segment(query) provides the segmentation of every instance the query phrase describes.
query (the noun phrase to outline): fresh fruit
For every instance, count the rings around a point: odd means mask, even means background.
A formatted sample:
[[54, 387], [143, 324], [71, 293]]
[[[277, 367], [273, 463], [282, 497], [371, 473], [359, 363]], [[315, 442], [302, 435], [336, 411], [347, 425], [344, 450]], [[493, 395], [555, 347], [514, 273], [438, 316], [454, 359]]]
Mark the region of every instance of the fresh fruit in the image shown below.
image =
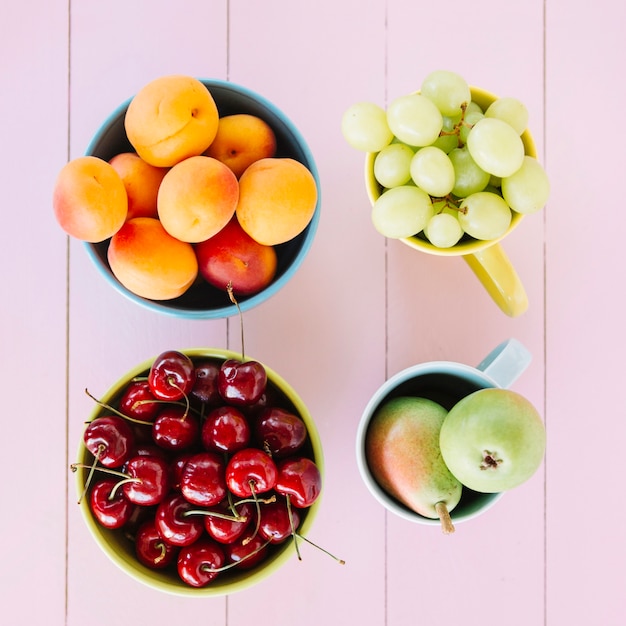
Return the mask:
[[128, 200], [124, 184], [118, 173], [108, 162], [93, 156], [83, 156], [71, 160], [60, 170], [55, 183], [53, 194], [53, 209], [57, 222], [66, 233], [79, 240], [95, 243], [103, 241], [114, 235], [122, 226], [127, 218], [128, 208]]
[[134, 447], [134, 437], [130, 424], [121, 417], [114, 415], [100, 416], [88, 424], [83, 434], [84, 445], [103, 466], [111, 468], [121, 466], [129, 457]]
[[400, 396], [387, 401], [381, 405], [372, 418], [366, 434], [365, 451], [367, 462], [372, 475], [383, 489], [410, 509], [425, 517], [434, 519], [441, 518], [443, 532], [451, 532], [453, 528], [449, 519], [449, 514], [459, 502], [462, 494], [462, 486], [458, 479], [451, 473], [443, 459], [439, 445], [440, 431], [448, 413], [442, 406], [429, 399], [409, 396]]
[[234, 293], [238, 295], [251, 295], [259, 292], [270, 284], [276, 274], [277, 264], [277, 255], [274, 247], [261, 244], [256, 241], [242, 229], [235, 216], [223, 229], [205, 241], [198, 243], [194, 246], [200, 274], [208, 283], [224, 291], [230, 281]]
[[250, 360], [226, 359], [221, 366], [217, 382], [219, 392], [224, 401], [237, 406], [249, 406], [255, 404], [261, 397], [265, 390], [267, 379], [265, 368], [258, 361]]
[[[208, 584], [218, 576], [228, 576], [228, 571], [255, 568], [292, 539], [297, 557], [301, 558], [297, 542], [302, 540], [319, 548], [297, 531], [321, 493], [321, 472], [312, 455], [313, 445], [305, 422], [275, 384], [268, 382], [266, 368], [256, 361], [246, 360], [242, 349], [241, 358], [190, 357], [176, 350], [165, 350], [152, 360], [148, 368], [132, 378], [117, 392], [112, 404], [97, 401], [103, 414], [90, 422], [90, 432], [103, 427], [111, 416], [138, 432], [129, 450], [120, 455], [114, 467], [106, 467], [94, 457], [91, 465], [73, 463], [72, 470], [81, 469], [90, 513], [95, 521], [117, 534], [121, 542], [129, 542], [129, 560], [134, 556], [142, 566], [176, 575], [184, 584], [195, 585], [188, 568], [206, 567], [211, 575], [201, 583]], [[235, 364], [258, 363], [265, 390], [253, 405], [239, 406], [223, 398], [216, 389], [220, 366], [229, 360]], [[138, 401], [159, 408], [154, 421], [138, 419], [120, 411], [122, 399], [126, 411]], [[178, 427], [188, 422], [197, 425], [183, 450], [171, 442], [178, 437]], [[206, 544], [222, 546], [223, 558], [212, 561], [206, 556]], [[89, 482], [91, 476], [106, 472], [118, 477]], [[169, 430], [168, 437], [161, 436], [160, 427]], [[172, 421], [163, 423], [163, 415], [169, 415]], [[91, 444], [91, 448], [98, 455], [99, 446]]]
[[[475, 240], [496, 241], [505, 233], [515, 216], [539, 211], [546, 204], [549, 194], [548, 176], [532, 153], [532, 143], [527, 136], [528, 110], [519, 99], [493, 97], [470, 87], [463, 77], [451, 71], [437, 70], [425, 76], [419, 92], [396, 97], [385, 110], [372, 103], [359, 103], [347, 109], [355, 125], [342, 127], [346, 142], [359, 150], [371, 153], [368, 157], [368, 189], [373, 204], [372, 219], [374, 227], [386, 237], [430, 242], [435, 248], [444, 249]], [[412, 191], [414, 199], [408, 197], [407, 186], [424, 193], [433, 205], [432, 215], [427, 214], [428, 207], [424, 195]], [[448, 208], [458, 213], [458, 221], [438, 216], [451, 213]], [[385, 128], [391, 129], [391, 137], [380, 131]], [[491, 196], [472, 196], [487, 191]]]
[[125, 128], [127, 136], [135, 151], [149, 164], [159, 167], [170, 167], [186, 158], [202, 154], [212, 142], [217, 132], [219, 116], [217, 107], [209, 90], [198, 80], [190, 76], [178, 75], [167, 75], [153, 80], [140, 89], [130, 102], [125, 117]]
[[136, 217], [157, 217], [157, 196], [160, 185], [168, 169], [153, 166], [147, 163], [134, 152], [124, 152], [113, 156], [109, 161], [111, 165], [119, 175], [124, 185], [126, 191], [128, 202], [127, 220]]
[[155, 398], [162, 400], [175, 401], [188, 397], [194, 386], [196, 378], [195, 366], [190, 358], [185, 354], [176, 350], [166, 350], [156, 357], [150, 368], [147, 381], [151, 391]]
[[163, 227], [158, 219], [140, 217], [128, 220], [112, 238], [108, 248], [107, 257], [112, 272], [122, 285], [134, 294], [144, 298], [156, 300], [170, 300], [183, 294], [195, 282], [198, 272], [198, 264], [192, 245], [172, 237]]
[[287, 242], [303, 232], [313, 217], [317, 205], [318, 193], [315, 178], [306, 166], [292, 158], [274, 158], [260, 159], [249, 166], [239, 179], [239, 199], [236, 210], [237, 218], [243, 230], [259, 243], [266, 245], [275, 245]]
[[378, 152], [391, 143], [394, 134], [389, 127], [386, 111], [381, 107], [371, 102], [360, 102], [350, 106], [343, 115], [341, 123], [341, 129], [345, 139], [355, 149], [367, 152]]
[[491, 388], [477, 391], [460, 400], [449, 412], [441, 429], [440, 438], [441, 453], [452, 474], [464, 485], [477, 492], [494, 493], [511, 489], [528, 480], [538, 469], [543, 459], [546, 442], [545, 428], [537, 411], [531, 403], [518, 393], [505, 389]]
[[220, 231], [234, 215], [239, 195], [239, 184], [233, 172], [222, 162], [207, 156], [194, 156], [186, 159], [173, 166], [165, 176], [159, 188], [157, 204], [158, 208], [158, 216], [165, 230], [172, 236], [184, 242], [195, 243], [206, 240]]
[[225, 556], [223, 550], [217, 543], [206, 538], [202, 538], [193, 544], [181, 549], [177, 562], [177, 568], [180, 578], [192, 587], [202, 587], [210, 583], [218, 575], [220, 568], [225, 564]]
[[428, 193], [416, 186], [406, 185], [390, 189], [379, 197], [373, 205], [371, 216], [373, 224], [377, 231], [389, 238], [405, 238], [422, 231], [434, 213], [432, 200]]
[[230, 168], [238, 179], [247, 167], [256, 161], [265, 158], [271, 157], [275, 155], [277, 143], [275, 134], [269, 124], [257, 116], [248, 114], [239, 113], [220, 117], [216, 135], [204, 154], [222, 162]]

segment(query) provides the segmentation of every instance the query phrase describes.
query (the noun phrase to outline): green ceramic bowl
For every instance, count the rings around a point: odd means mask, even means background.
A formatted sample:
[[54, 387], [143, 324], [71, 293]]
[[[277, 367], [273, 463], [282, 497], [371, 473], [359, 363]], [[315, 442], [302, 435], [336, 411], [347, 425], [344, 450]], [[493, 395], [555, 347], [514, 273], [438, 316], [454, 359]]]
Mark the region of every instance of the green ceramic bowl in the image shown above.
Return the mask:
[[[292, 539], [272, 548], [271, 554], [263, 561], [249, 570], [233, 568], [221, 574], [205, 587], [197, 588], [189, 586], [180, 579], [175, 569], [160, 571], [147, 568], [136, 559], [132, 541], [127, 538], [122, 530], [110, 530], [103, 527], [96, 521], [90, 510], [87, 496], [79, 504], [82, 516], [94, 540], [111, 561], [127, 575], [155, 590], [181, 596], [201, 597], [222, 596], [246, 589], [270, 576], [296, 554]], [[309, 439], [304, 452], [313, 459], [324, 477], [323, 455], [320, 438], [312, 416], [294, 389], [276, 372], [264, 365], [268, 376], [268, 386], [276, 392], [277, 402], [300, 416], [307, 426]], [[154, 358], [138, 365], [119, 379], [100, 400], [105, 404], [114, 406], [127, 385], [133, 378], [146, 375]], [[205, 348], [181, 350], [193, 360], [208, 358], [222, 361], [232, 358], [240, 358], [240, 354], [226, 350]], [[299, 510], [301, 520], [298, 533], [307, 536], [318, 511], [320, 501], [319, 497], [311, 507]], [[92, 465], [93, 457], [80, 440], [76, 461], [81, 464]], [[78, 494], [82, 494], [89, 470], [80, 467], [75, 473], [75, 484]], [[98, 406], [91, 414], [89, 421], [105, 413], [105, 409]]]

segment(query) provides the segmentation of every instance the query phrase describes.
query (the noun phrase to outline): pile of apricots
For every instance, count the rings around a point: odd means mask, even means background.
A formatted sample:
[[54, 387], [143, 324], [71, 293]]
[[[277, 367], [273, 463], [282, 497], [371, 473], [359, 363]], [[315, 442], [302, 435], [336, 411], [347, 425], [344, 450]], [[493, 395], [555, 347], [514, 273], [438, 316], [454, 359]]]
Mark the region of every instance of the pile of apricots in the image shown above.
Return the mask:
[[95, 156], [82, 156], [69, 161], [58, 174], [53, 193], [53, 209], [59, 225], [71, 237], [94, 244], [110, 239], [107, 256], [112, 272], [122, 285], [138, 296], [154, 300], [169, 300], [184, 294], [199, 277], [224, 290], [230, 282], [234, 293], [248, 295], [258, 292], [272, 281], [277, 266], [275, 247], [299, 235], [313, 218], [319, 194], [314, 176], [302, 163], [293, 159], [276, 157], [276, 137], [271, 127], [258, 116], [240, 113], [220, 117], [214, 98], [207, 87], [198, 79], [182, 75], [167, 75], [149, 82], [131, 99], [123, 121], [126, 135], [134, 151], [117, 154], [108, 161]]

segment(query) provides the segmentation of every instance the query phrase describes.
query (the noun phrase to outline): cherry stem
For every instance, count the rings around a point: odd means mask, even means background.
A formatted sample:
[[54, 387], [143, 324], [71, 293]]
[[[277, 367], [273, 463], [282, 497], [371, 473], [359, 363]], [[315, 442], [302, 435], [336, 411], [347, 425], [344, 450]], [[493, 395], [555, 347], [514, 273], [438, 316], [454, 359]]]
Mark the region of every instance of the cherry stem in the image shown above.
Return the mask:
[[[80, 504], [85, 495], [87, 491], [97, 466], [98, 460], [103, 451], [107, 448], [102, 442], [98, 447], [97, 452], [95, 456], [92, 464], [88, 475], [82, 492], [77, 502], [79, 504]], [[72, 471], [76, 471], [73, 468]]]
[[437, 502], [435, 505], [435, 510], [440, 519], [442, 526], [442, 532], [445, 534], [451, 534], [455, 532], [455, 528], [453, 524], [447, 507], [444, 502]]
[[265, 548], [271, 543], [271, 539], [268, 539], [254, 550], [237, 561], [232, 562], [228, 564], [218, 568], [213, 568], [207, 565], [202, 566], [201, 569], [204, 571], [218, 573], [232, 568], [237, 566], [243, 562], [254, 556]]
[[229, 298], [236, 307], [238, 312], [240, 323], [241, 344], [241, 348], [242, 362], [245, 361], [244, 336], [243, 323], [243, 318], [241, 310], [239, 305], [234, 295], [232, 284], [232, 281], [229, 281], [226, 287]]
[[339, 563], [341, 565], [345, 565], [345, 560], [342, 559], [334, 555], [320, 546], [313, 542], [309, 539], [303, 535], [297, 534], [298, 537], [329, 556]]
[[255, 538], [257, 534], [260, 527], [261, 519], [260, 502], [256, 495], [255, 488], [255, 482], [251, 478], [248, 482], [256, 509], [257, 514], [256, 517], [256, 522], [254, 531], [251, 536], [246, 537], [242, 543], [246, 545]]
[[161, 542], [154, 544], [156, 548], [160, 550], [160, 555], [154, 559], [154, 563], [157, 564], [161, 562], [166, 557], [167, 551], [167, 547], [165, 543], [161, 541]]
[[298, 542], [298, 536], [299, 536], [296, 532], [294, 521], [292, 508], [290, 499], [290, 495], [286, 495], [286, 504], [290, 526], [293, 539], [294, 543], [294, 546], [298, 560], [302, 561], [301, 553], [300, 552]]
[[181, 392], [184, 398], [185, 402], [184, 407], [185, 405], [185, 411], [182, 420], [186, 419], [189, 413], [190, 409], [190, 402], [188, 396], [180, 386], [176, 384], [175, 380], [171, 377], [168, 378], [168, 383], [180, 392]]
[[121, 477], [125, 479], [122, 483], [129, 482], [142, 483], [141, 479], [136, 477], [132, 477], [119, 471], [104, 467], [94, 467], [94, 465], [89, 465], [81, 463], [74, 463], [70, 465], [71, 472], [76, 472], [79, 468], [92, 469], [103, 472], [104, 473]]
[[129, 417], [113, 407], [101, 401], [94, 396], [85, 388], [85, 393], [100, 406], [105, 409], [127, 420], [138, 424], [152, 426], [152, 423], [150, 422]]

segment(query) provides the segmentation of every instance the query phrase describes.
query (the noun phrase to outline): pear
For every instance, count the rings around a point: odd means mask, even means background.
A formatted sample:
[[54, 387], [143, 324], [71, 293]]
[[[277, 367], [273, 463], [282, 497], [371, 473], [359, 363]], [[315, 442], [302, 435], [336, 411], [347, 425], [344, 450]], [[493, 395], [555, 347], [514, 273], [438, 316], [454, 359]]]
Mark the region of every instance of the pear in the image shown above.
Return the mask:
[[443, 460], [439, 445], [440, 431], [447, 414], [446, 409], [432, 400], [416, 397], [400, 396], [383, 403], [371, 419], [365, 439], [365, 452], [370, 470], [375, 479], [384, 490], [410, 509], [425, 517], [442, 520], [442, 529], [446, 534], [454, 531], [449, 514], [461, 499], [462, 485], [450, 472]]
[[507, 491], [529, 480], [537, 470], [543, 460], [546, 446], [546, 431], [539, 413], [528, 400], [516, 392], [507, 389], [490, 388], [477, 391], [465, 397], [452, 407], [440, 432], [440, 446], [444, 460], [452, 472], [464, 485], [477, 492], [492, 493]]

